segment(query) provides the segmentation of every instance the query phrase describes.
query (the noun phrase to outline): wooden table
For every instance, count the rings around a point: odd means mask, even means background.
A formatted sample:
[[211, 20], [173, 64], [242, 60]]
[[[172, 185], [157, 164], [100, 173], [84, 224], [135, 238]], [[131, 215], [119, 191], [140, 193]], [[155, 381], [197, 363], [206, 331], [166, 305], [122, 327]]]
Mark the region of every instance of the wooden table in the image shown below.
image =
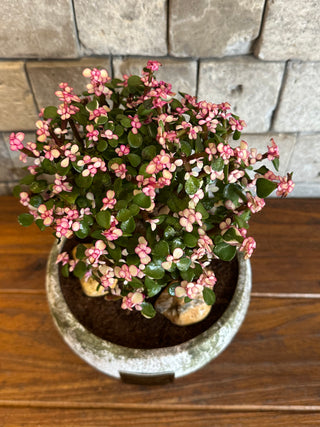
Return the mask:
[[251, 232], [258, 242], [258, 247], [252, 260], [253, 276], [252, 300], [246, 319], [240, 331], [229, 347], [215, 360], [202, 370], [164, 386], [141, 386], [124, 384], [100, 373], [83, 362], [65, 344], [52, 323], [47, 305], [44, 284], [46, 258], [53, 240], [50, 233], [42, 233], [34, 226], [23, 228], [18, 225], [16, 215], [24, 210], [13, 197], [1, 197], [0, 217], [0, 426], [7, 426], [147, 426], [197, 426], [320, 425], [320, 199], [307, 199], [269, 200], [264, 211], [253, 218]]

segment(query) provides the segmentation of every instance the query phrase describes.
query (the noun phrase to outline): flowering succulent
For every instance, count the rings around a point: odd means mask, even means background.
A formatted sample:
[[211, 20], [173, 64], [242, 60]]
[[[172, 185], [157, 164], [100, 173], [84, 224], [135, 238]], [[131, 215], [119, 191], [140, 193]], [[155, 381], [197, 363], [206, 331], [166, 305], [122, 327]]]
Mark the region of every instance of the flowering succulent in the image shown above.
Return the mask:
[[260, 154], [240, 138], [245, 122], [231, 112], [229, 103], [216, 104], [198, 100], [190, 95], [181, 93], [179, 99], [175, 98], [170, 84], [157, 80], [154, 74], [160, 64], [150, 60], [140, 76], [123, 76], [123, 80], [112, 79], [106, 70], [85, 69], [82, 74], [90, 80], [86, 92], [79, 96], [64, 82], [56, 93], [61, 103], [58, 108], [50, 106], [42, 110], [36, 125], [36, 142], [24, 142], [24, 134], [20, 132], [10, 134], [10, 146], [13, 151], [20, 151], [20, 159], [25, 163], [28, 157], [33, 159], [33, 165], [26, 167], [29, 172], [14, 190], [29, 212], [19, 216], [20, 223], [25, 226], [34, 222], [41, 230], [51, 226], [57, 239], [76, 238], [76, 257], [63, 251], [58, 257], [64, 275], [68, 275], [71, 270], [77, 278], [93, 278], [108, 297], [122, 298], [122, 308], [140, 310], [145, 317], [154, 317], [155, 311], [150, 300], [167, 286], [170, 294], [188, 300], [202, 296], [209, 306], [214, 302], [215, 275], [210, 266], [212, 259], [232, 260], [238, 249], [246, 258], [250, 257], [256, 245], [254, 239], [247, 234], [249, 217], [263, 208], [265, 197], [275, 190], [278, 196], [285, 197], [294, 187], [290, 174], [282, 178], [264, 166], [255, 169], [258, 162], [269, 159], [278, 171], [279, 161], [278, 147], [272, 139], [265, 153]]

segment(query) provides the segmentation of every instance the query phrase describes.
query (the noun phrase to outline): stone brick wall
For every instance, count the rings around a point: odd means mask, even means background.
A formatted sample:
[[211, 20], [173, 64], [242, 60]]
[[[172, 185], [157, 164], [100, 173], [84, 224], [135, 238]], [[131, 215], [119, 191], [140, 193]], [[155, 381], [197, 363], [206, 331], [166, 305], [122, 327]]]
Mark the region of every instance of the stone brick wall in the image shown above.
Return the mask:
[[249, 124], [243, 137], [253, 146], [262, 149], [273, 135], [279, 146], [282, 159], [281, 169], [293, 171], [296, 184], [295, 197], [309, 196], [320, 197], [320, 30], [320, 0], [54, 0], [2, 0], [2, 24], [0, 28], [0, 151], [0, 194], [9, 193], [21, 175], [19, 159], [8, 148], [8, 137], [11, 131], [24, 130], [31, 141], [38, 111], [43, 105], [56, 104], [55, 90], [61, 81], [66, 81], [80, 93], [86, 80], [81, 75], [82, 69], [88, 66], [106, 67], [115, 76], [139, 72], [148, 59], [158, 59], [164, 65], [157, 75], [162, 79], [171, 82], [174, 88], [213, 102], [229, 101], [234, 111]]

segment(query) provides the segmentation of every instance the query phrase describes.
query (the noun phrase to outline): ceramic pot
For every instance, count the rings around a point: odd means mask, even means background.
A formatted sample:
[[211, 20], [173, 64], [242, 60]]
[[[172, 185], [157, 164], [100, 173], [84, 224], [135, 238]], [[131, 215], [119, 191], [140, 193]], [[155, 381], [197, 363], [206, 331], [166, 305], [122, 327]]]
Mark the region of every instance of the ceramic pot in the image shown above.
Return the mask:
[[123, 347], [104, 340], [96, 336], [83, 327], [73, 315], [65, 301], [60, 286], [58, 266], [56, 260], [64, 242], [54, 245], [50, 253], [47, 266], [46, 287], [49, 306], [55, 323], [64, 340], [76, 354], [99, 371], [116, 378], [121, 378], [125, 382], [148, 383], [166, 382], [191, 373], [201, 368], [219, 355], [229, 344], [239, 329], [245, 317], [250, 300], [251, 284], [251, 268], [249, 260], [245, 260], [240, 252], [238, 256], [239, 271], [237, 285], [232, 300], [223, 315], [207, 330], [191, 340], [175, 346], [155, 349], [136, 349]]

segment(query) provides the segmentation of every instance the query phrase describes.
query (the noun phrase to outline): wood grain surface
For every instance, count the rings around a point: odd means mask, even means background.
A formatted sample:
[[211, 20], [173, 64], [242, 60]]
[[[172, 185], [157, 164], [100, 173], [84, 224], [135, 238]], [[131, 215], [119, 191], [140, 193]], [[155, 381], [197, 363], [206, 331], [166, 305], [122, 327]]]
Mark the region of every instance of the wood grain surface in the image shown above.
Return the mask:
[[252, 298], [247, 316], [238, 334], [228, 348], [205, 368], [165, 386], [141, 386], [124, 384], [93, 369], [76, 356], [63, 341], [53, 324], [48, 308], [44, 288], [45, 266], [48, 253], [54, 239], [50, 232], [42, 233], [33, 226], [25, 228], [18, 225], [16, 216], [24, 211], [15, 198], [0, 197], [0, 207], [0, 426], [139, 426], [195, 426], [320, 425], [320, 270], [319, 266], [320, 246], [320, 199], [269, 200], [263, 212], [254, 216], [250, 233], [259, 243], [252, 259], [253, 279]]

